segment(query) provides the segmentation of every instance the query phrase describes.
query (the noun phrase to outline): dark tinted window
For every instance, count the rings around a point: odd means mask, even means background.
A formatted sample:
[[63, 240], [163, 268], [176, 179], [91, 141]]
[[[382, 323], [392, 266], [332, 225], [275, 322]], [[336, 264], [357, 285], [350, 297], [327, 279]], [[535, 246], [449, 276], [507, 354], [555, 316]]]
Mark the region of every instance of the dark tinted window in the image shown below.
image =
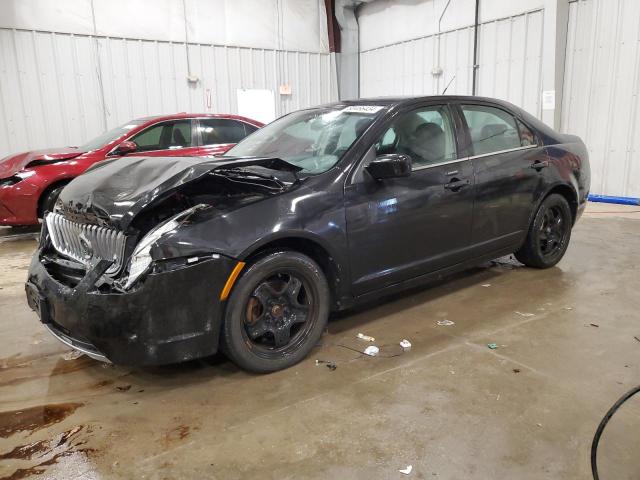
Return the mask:
[[521, 147], [521, 143], [518, 129], [515, 118], [511, 115], [503, 110], [497, 108], [485, 106], [477, 106], [463, 106], [462, 109], [469, 128], [475, 155], [479, 155]]
[[215, 119], [200, 119], [200, 129], [202, 140], [202, 145], [206, 146], [209, 145], [233, 143], [237, 143], [250, 133], [245, 128], [245, 123], [235, 120]]
[[441, 106], [433, 106], [414, 111], [401, 115], [382, 136], [376, 146], [376, 155], [395, 153], [402, 153], [410, 156], [414, 168], [456, 159], [455, 136], [448, 108]]
[[192, 146], [191, 137], [191, 120], [177, 120], [173, 121], [163, 122], [152, 126], [135, 135], [132, 139], [138, 146], [138, 151], [147, 151], [183, 148]]
[[246, 132], [247, 136], [248, 135], [258, 130], [258, 127], [248, 124], [245, 123], [244, 125]]

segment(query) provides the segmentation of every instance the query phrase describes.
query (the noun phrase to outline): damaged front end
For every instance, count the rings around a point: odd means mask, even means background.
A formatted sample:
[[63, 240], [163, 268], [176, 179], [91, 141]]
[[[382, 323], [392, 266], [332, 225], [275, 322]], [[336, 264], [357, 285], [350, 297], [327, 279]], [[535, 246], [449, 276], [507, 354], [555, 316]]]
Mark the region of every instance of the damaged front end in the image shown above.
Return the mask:
[[[39, 247], [32, 260], [26, 286], [28, 303], [48, 329], [63, 342], [94, 357], [121, 364], [140, 365], [167, 364], [210, 355], [217, 351], [223, 305], [219, 296], [238, 261], [215, 249], [215, 243], [190, 242], [189, 231], [216, 217], [227, 215], [234, 210], [288, 190], [297, 183], [296, 168], [276, 159], [240, 159], [233, 161], [200, 161], [192, 159], [142, 158], [133, 157], [106, 163], [73, 181], [63, 192], [54, 212], [46, 215]], [[226, 232], [212, 231], [211, 236], [224, 236]]]

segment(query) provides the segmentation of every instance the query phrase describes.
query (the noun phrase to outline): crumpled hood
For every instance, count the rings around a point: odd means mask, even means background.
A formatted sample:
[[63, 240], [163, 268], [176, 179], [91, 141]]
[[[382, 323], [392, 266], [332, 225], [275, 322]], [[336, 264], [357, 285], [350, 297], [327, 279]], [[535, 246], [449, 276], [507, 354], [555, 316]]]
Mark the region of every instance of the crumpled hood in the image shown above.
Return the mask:
[[12, 155], [0, 159], [0, 178], [7, 178], [17, 173], [22, 170], [34, 161], [39, 162], [56, 161], [72, 159], [86, 152], [80, 150], [76, 147], [63, 147], [65, 148], [47, 149], [30, 151]]
[[75, 179], [65, 187], [59, 198], [64, 211], [73, 214], [79, 214], [101, 223], [105, 223], [125, 231], [137, 214], [153, 203], [160, 201], [187, 183], [193, 182], [215, 170], [231, 166], [264, 166], [287, 172], [298, 172], [300, 168], [277, 158], [239, 158], [235, 157], [221, 158], [189, 157], [138, 157], [133, 156], [115, 159], [97, 164]]

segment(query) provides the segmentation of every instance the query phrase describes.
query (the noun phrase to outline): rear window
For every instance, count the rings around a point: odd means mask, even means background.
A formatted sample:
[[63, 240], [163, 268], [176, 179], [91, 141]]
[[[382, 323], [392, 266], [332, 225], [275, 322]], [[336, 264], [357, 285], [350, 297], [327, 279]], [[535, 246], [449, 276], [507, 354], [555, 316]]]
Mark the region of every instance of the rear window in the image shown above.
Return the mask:
[[244, 123], [236, 120], [216, 119], [199, 119], [201, 137], [203, 146], [220, 144], [237, 143], [246, 137], [246, 136], [254, 130], [249, 131]]
[[480, 155], [512, 149], [521, 147], [521, 140], [516, 120], [513, 116], [501, 109], [487, 106], [461, 106], [470, 132], [474, 153], [476, 155]]

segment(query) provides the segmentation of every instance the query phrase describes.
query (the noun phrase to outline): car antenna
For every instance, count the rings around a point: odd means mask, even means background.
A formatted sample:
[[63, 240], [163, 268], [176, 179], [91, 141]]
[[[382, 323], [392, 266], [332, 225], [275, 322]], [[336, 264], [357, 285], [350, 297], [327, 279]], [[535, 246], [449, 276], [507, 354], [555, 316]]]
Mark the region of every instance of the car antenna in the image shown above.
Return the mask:
[[442, 93], [442, 95], [444, 95], [451, 84], [456, 77], [455, 73], [452, 78], [449, 82], [445, 88]]

